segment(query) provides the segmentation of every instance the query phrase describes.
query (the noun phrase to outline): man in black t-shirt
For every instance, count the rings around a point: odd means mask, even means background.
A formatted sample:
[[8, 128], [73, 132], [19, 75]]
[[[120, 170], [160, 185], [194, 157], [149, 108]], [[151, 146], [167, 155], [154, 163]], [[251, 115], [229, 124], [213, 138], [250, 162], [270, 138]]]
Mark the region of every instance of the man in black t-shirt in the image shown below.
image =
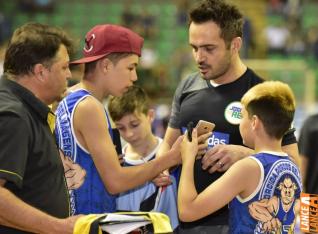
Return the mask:
[[[242, 139], [239, 133], [239, 124], [241, 117], [241, 107], [240, 100], [246, 91], [263, 80], [259, 77], [241, 61], [239, 53], [242, 43], [242, 31], [243, 17], [236, 7], [219, 0], [203, 0], [190, 11], [189, 40], [194, 59], [200, 71], [191, 75], [180, 83], [175, 93], [172, 106], [172, 113], [162, 146], [158, 154], [166, 151], [182, 133], [182, 129], [191, 121], [195, 124], [200, 120], [212, 121], [216, 126], [213, 133], [203, 135], [198, 138], [201, 152], [205, 152], [206, 144], [202, 143], [208, 138], [207, 142], [209, 149], [204, 155], [202, 160], [196, 160], [194, 171], [195, 186], [199, 193], [218, 178], [235, 162], [252, 154], [253, 150], [243, 146]], [[228, 233], [228, 215], [227, 206], [217, 212], [195, 222], [181, 223], [178, 233]], [[284, 136], [283, 145], [284, 151], [298, 160], [298, 151], [295, 137], [292, 130]], [[162, 174], [160, 184], [162, 184], [165, 178]]]
[[63, 167], [56, 144], [49, 125], [48, 121], [52, 115], [48, 106], [60, 98], [66, 89], [67, 79], [71, 77], [69, 66], [69, 51], [71, 47], [71, 40], [60, 29], [36, 23], [28, 23], [17, 29], [12, 36], [5, 54], [4, 65], [4, 74], [0, 81], [0, 184], [0, 233], [73, 233], [73, 228], [78, 216], [68, 217], [70, 213], [69, 201]]

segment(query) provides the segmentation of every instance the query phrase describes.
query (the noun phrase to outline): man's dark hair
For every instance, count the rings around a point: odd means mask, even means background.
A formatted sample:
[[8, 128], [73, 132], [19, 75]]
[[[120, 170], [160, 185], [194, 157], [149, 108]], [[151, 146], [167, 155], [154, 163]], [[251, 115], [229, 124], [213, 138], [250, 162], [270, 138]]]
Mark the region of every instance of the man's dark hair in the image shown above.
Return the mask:
[[61, 29], [56, 27], [51, 26], [38, 23], [28, 23], [15, 30], [13, 35], [9, 42], [5, 55], [4, 64], [4, 73], [15, 75], [15, 76], [28, 74], [32, 72], [34, 65], [39, 63], [50, 67], [54, 61], [54, 59], [61, 45], [64, 45], [67, 49], [70, 55], [73, 51], [73, 46], [71, 38]]
[[203, 0], [196, 5], [190, 10], [189, 15], [189, 24], [193, 22], [197, 24], [205, 23], [209, 21], [212, 21], [220, 27], [221, 35], [220, 35], [224, 40], [227, 45], [231, 45], [230, 44], [233, 38], [238, 37], [242, 37], [243, 31], [243, 16], [239, 10], [233, 5], [231, 5], [222, 0]]

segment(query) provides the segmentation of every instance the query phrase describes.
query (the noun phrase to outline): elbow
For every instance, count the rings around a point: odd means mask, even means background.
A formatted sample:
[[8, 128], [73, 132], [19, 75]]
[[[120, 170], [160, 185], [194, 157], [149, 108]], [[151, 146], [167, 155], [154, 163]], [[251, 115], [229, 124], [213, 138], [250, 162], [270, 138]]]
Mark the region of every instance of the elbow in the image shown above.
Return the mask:
[[183, 222], [192, 222], [196, 220], [193, 216], [194, 216], [194, 213], [190, 210], [186, 208], [179, 207], [178, 213], [179, 217], [179, 219]]
[[189, 214], [182, 212], [180, 212], [179, 215], [179, 219], [183, 222], [192, 222], [196, 220], [194, 219], [193, 218], [190, 214]]
[[110, 193], [112, 195], [116, 195], [120, 193], [121, 191], [122, 193], [122, 190], [120, 184], [121, 183], [116, 183], [115, 181], [117, 180], [112, 180], [114, 181], [110, 181], [110, 183], [105, 183], [105, 186], [109, 194]]
[[121, 192], [118, 191], [118, 189], [110, 187], [112, 188], [106, 190], [110, 193], [108, 194], [115, 195], [116, 195]]

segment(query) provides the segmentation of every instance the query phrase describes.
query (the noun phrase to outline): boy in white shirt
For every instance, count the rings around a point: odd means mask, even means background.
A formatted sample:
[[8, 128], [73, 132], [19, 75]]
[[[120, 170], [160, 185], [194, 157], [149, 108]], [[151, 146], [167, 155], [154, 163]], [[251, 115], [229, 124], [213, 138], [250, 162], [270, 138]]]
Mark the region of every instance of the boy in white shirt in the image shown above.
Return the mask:
[[[154, 117], [154, 110], [150, 108], [149, 98], [143, 89], [138, 86], [132, 86], [123, 96], [110, 98], [108, 106], [109, 113], [117, 128], [121, 136], [127, 143], [123, 148], [123, 161], [124, 166], [134, 166], [146, 163], [155, 158], [158, 149], [162, 141], [162, 139], [154, 135], [151, 128]], [[142, 185], [128, 191], [120, 194], [116, 202], [116, 208], [120, 211], [156, 211], [166, 213], [170, 219], [173, 230], [178, 226], [177, 201], [176, 202], [177, 190], [175, 178], [171, 175], [172, 184], [166, 187], [157, 187], [150, 181]]]

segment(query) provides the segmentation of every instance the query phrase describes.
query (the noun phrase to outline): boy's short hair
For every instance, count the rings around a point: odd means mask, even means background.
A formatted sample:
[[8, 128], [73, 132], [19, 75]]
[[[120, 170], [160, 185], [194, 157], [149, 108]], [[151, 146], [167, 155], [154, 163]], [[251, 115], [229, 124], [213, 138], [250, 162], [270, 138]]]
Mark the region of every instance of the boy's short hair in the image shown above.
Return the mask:
[[129, 88], [127, 92], [126, 92], [120, 97], [111, 97], [108, 104], [108, 109], [111, 117], [113, 121], [117, 121], [123, 118], [126, 114], [141, 113], [147, 115], [147, 114], [149, 110], [149, 98], [145, 91], [140, 87], [135, 85], [134, 85]]
[[243, 16], [236, 6], [229, 4], [222, 0], [203, 0], [198, 3], [190, 10], [189, 15], [189, 23], [193, 22], [197, 24], [205, 23], [211, 21], [218, 25], [220, 29], [221, 33], [220, 37], [224, 39], [225, 43], [229, 46], [232, 40], [236, 37], [242, 37], [243, 33]]
[[[130, 53], [127, 52], [123, 53], [112, 53], [108, 55], [105, 56], [105, 58], [107, 58], [115, 65], [122, 59], [128, 57], [132, 55], [134, 53]], [[85, 75], [90, 73], [94, 71], [96, 67], [97, 63], [100, 60], [96, 60], [88, 63], [85, 63], [84, 69], [84, 73]], [[85, 77], [84, 78], [85, 80]]]
[[286, 84], [279, 81], [266, 81], [262, 83], [257, 85], [252, 88], [242, 97], [241, 102], [246, 109], [250, 118], [251, 117], [256, 114], [262, 122], [264, 126], [265, 130], [269, 136], [277, 139], [281, 139], [286, 132], [290, 129], [293, 120], [295, 109], [295, 98], [293, 93], [290, 87]]

